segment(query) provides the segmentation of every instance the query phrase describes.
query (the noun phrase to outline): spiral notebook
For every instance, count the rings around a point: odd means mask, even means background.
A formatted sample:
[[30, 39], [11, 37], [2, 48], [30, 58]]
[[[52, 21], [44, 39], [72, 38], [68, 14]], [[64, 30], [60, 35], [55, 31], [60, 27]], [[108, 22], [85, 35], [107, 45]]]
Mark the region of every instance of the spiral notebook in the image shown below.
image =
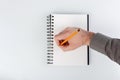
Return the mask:
[[64, 65], [72, 66], [87, 65], [89, 65], [89, 47], [87, 46], [83, 46], [78, 48], [74, 50], [65, 52], [63, 51], [59, 48], [54, 40], [54, 36], [63, 30], [67, 27], [79, 27], [86, 30], [89, 30], [89, 15], [87, 14], [52, 14], [48, 16], [47, 17], [47, 64], [52, 65], [61, 65], [66, 66]]

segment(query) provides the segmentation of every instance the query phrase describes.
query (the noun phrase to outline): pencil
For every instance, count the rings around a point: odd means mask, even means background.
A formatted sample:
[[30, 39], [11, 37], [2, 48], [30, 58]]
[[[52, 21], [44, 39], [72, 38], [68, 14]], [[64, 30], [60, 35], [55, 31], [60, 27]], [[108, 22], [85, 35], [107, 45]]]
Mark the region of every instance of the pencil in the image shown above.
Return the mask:
[[77, 30], [72, 33], [70, 34], [72, 35], [70, 35], [60, 44], [61, 46], [69, 40], [74, 36], [81, 30], [79, 29]]

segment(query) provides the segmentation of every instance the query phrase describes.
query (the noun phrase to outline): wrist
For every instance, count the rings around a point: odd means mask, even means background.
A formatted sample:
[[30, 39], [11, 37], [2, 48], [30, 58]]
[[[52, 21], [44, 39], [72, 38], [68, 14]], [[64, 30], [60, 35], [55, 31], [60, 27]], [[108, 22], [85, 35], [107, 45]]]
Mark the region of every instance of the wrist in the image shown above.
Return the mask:
[[85, 43], [85, 45], [88, 45], [89, 47], [92, 37], [93, 37], [95, 33], [93, 32], [88, 32]]

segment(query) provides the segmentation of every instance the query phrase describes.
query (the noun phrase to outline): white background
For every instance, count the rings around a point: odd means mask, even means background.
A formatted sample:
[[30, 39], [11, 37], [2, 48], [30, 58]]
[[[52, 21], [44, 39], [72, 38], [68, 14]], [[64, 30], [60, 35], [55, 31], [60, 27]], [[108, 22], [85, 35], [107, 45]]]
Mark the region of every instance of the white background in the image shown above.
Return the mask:
[[95, 51], [91, 49], [90, 52], [90, 66], [84, 67], [80, 66], [80, 67], [72, 67], [59, 66], [51, 67], [44, 65], [46, 53], [46, 16], [50, 14], [51, 13], [89, 13], [90, 15], [90, 30], [96, 32], [100, 32], [109, 36], [113, 37], [120, 38], [120, 0], [0, 0], [0, 80], [97, 80], [120, 80], [120, 66], [117, 64], [113, 62], [107, 57], [98, 52]]

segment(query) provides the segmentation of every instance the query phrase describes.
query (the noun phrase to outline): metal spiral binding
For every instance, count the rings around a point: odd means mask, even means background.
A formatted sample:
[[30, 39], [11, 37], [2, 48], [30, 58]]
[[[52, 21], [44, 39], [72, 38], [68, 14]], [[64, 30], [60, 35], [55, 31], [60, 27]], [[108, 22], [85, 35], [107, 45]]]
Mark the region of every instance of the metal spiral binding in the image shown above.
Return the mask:
[[54, 21], [53, 23], [54, 19], [54, 16], [50, 15], [48, 16], [47, 17], [47, 64], [53, 64], [53, 47], [54, 49], [53, 45], [53, 41], [54, 33], [53, 35], [54, 31], [52, 30], [54, 30], [53, 26], [54, 28]]

